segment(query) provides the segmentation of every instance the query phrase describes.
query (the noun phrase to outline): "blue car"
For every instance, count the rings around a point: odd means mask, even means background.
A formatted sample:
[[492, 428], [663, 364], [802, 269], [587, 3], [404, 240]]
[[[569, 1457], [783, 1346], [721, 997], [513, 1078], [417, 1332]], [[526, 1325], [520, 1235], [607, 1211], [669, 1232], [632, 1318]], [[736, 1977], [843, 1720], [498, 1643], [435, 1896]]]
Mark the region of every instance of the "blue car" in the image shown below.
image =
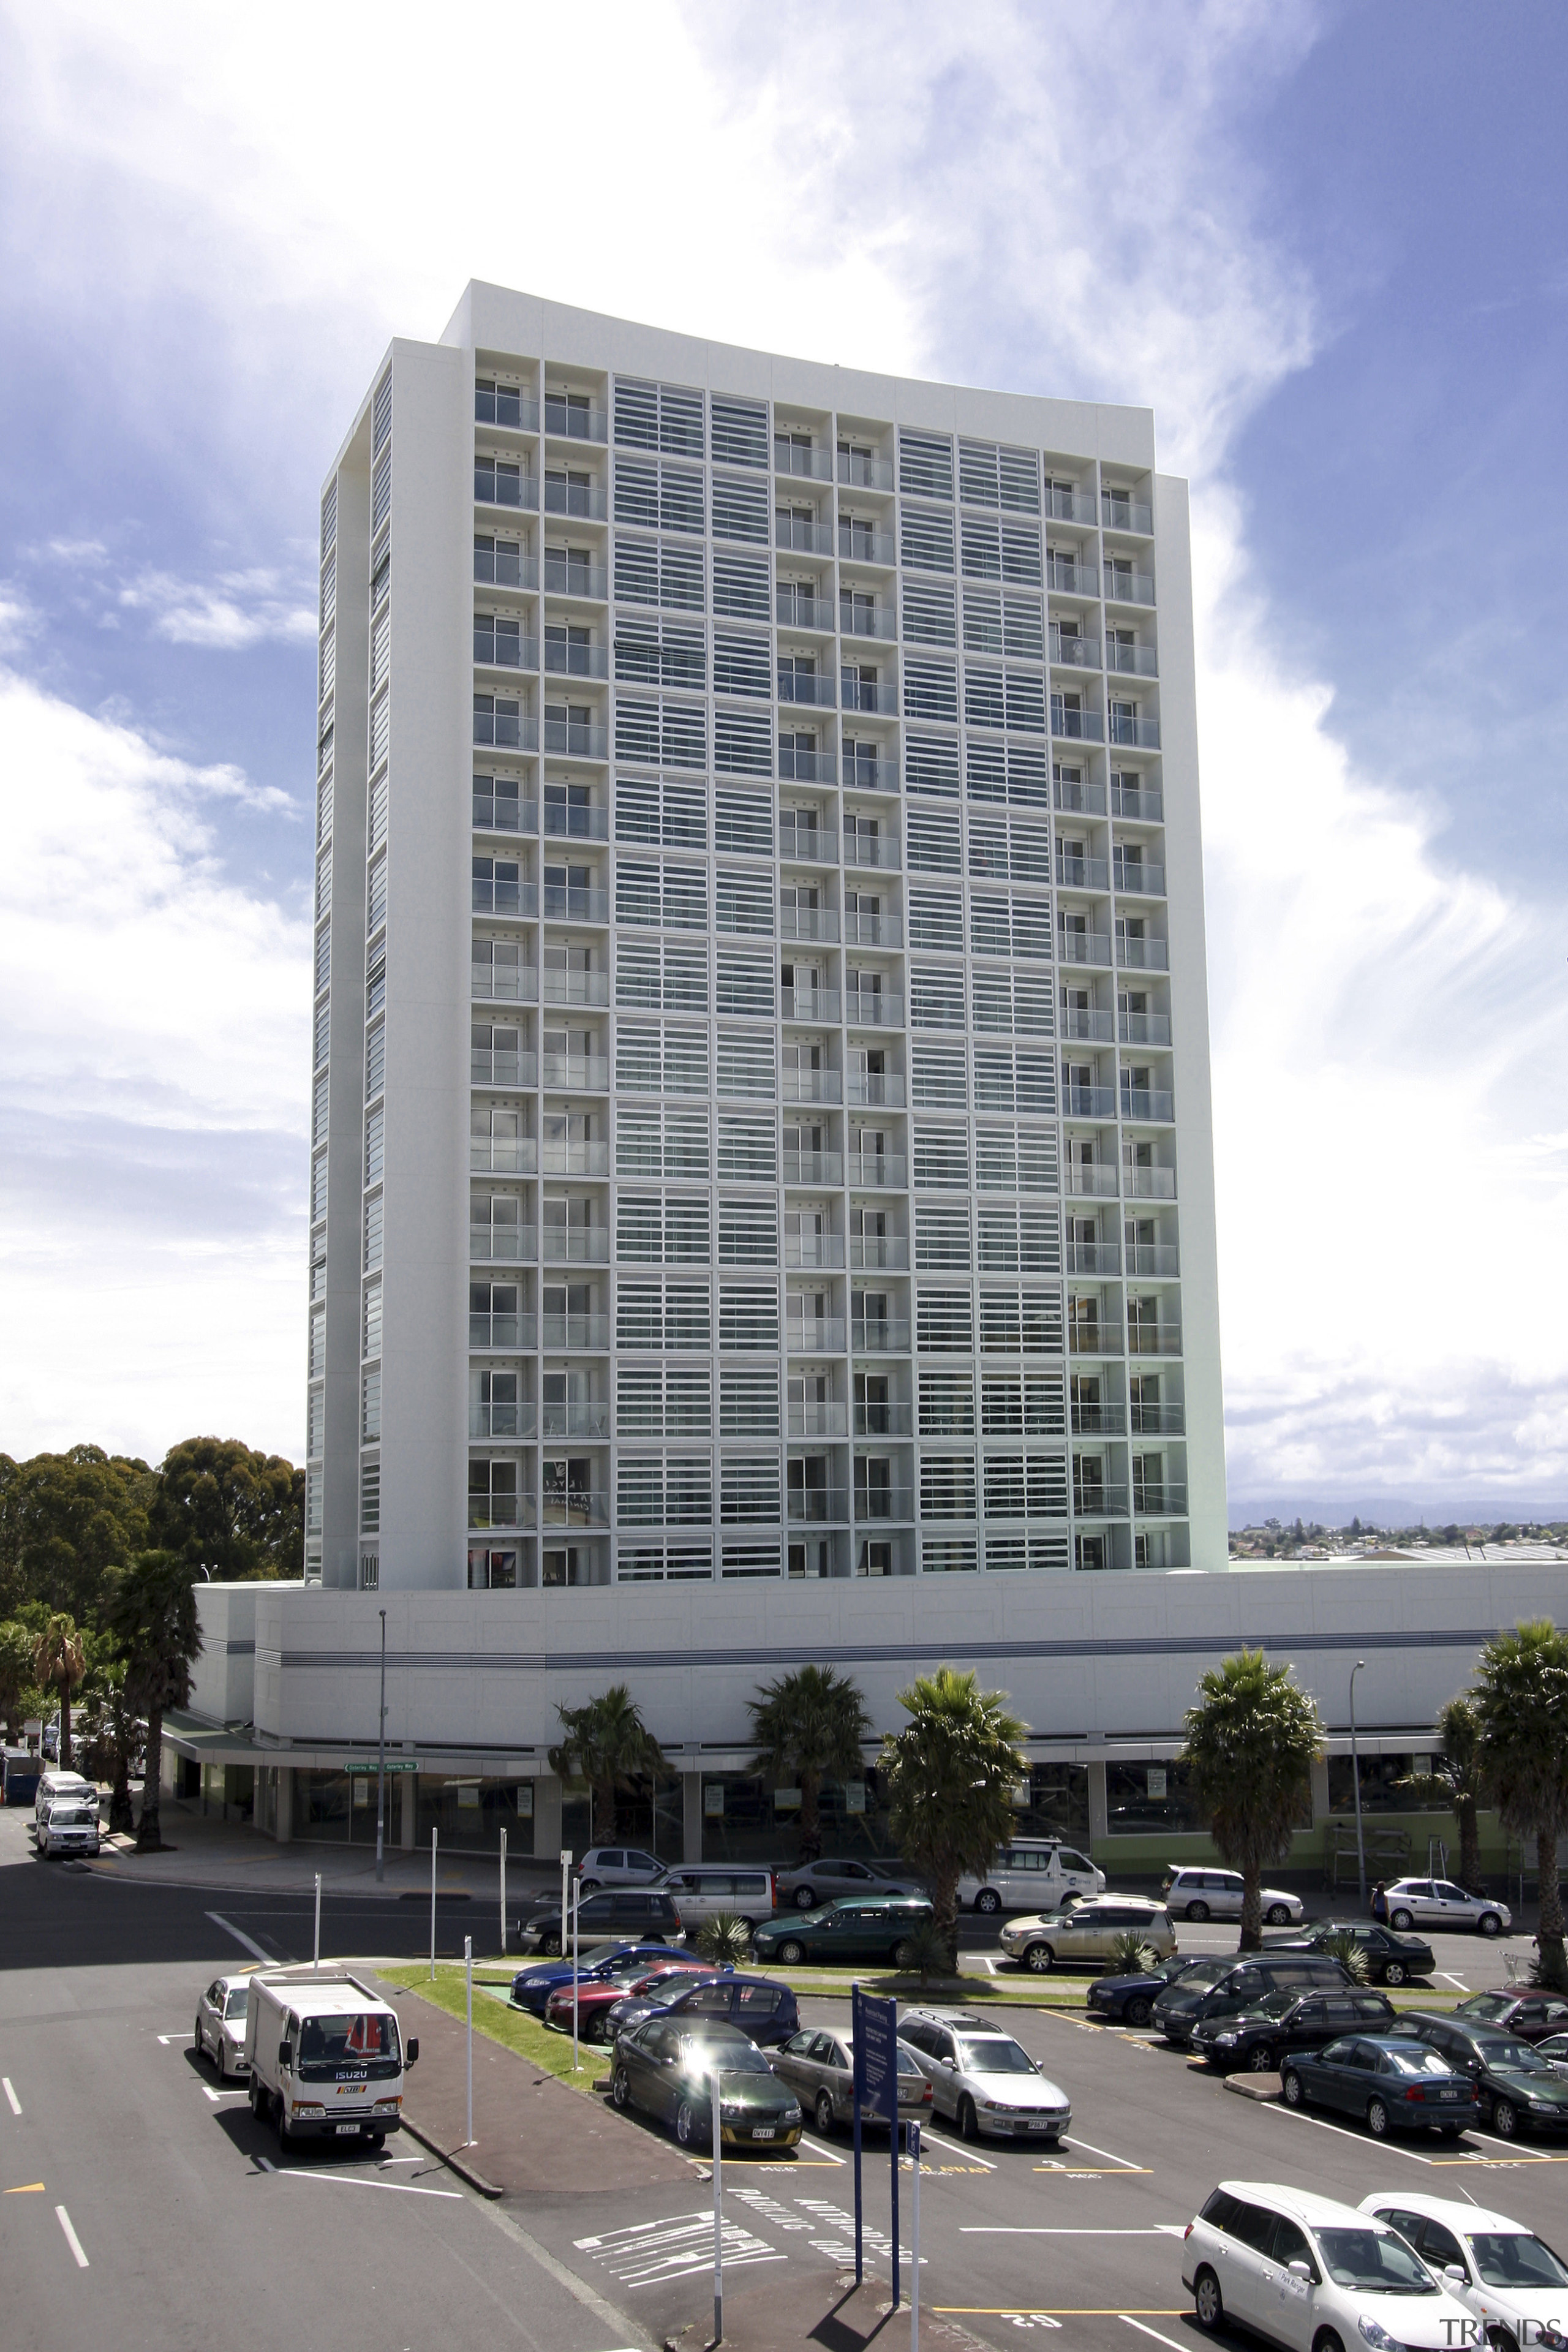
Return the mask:
[[1285, 2055], [1280, 2067], [1283, 2099], [1290, 2106], [1316, 2105], [1362, 2120], [1373, 2137], [1381, 2138], [1397, 2130], [1436, 2130], [1450, 2138], [1479, 2120], [1479, 2095], [1476, 2084], [1434, 2048], [1402, 2035], [1346, 2035], [1321, 2049], [1292, 2049]]
[[1099, 1977], [1089, 1985], [1086, 2002], [1090, 2016], [1100, 2021], [1118, 2021], [1135, 2027], [1147, 2026], [1152, 2018], [1154, 2000], [1172, 1984], [1201, 1961], [1190, 1956], [1173, 1955], [1156, 1968], [1129, 1975]]
[[[570, 1985], [574, 1972], [570, 1958], [541, 1959], [519, 1970], [512, 1981], [510, 2002], [542, 2020], [551, 1993], [561, 1984]], [[650, 1970], [661, 1961], [689, 1961], [689, 1954], [658, 1943], [647, 1942], [620, 1946], [591, 1966], [579, 1966], [578, 1978], [581, 1983], [598, 1982], [637, 1965]]]

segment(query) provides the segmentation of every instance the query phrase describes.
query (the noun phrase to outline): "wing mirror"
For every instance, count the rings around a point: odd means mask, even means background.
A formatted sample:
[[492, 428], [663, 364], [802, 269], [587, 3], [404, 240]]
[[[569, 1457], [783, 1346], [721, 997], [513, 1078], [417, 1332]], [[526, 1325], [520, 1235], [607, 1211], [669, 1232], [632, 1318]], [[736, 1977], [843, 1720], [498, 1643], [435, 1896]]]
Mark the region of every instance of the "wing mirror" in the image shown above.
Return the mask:
[[284, 2040], [279, 2042], [278, 2053], [278, 2063], [280, 2068], [286, 2069], [291, 2066], [293, 2056], [292, 2045], [289, 2041]]
[[419, 2041], [417, 2036], [409, 2038], [405, 2045], [405, 2065], [411, 2065], [417, 2062], [419, 2054]]
[[1311, 2277], [1310, 2265], [1303, 2258], [1295, 2258], [1288, 2263], [1287, 2268], [1289, 2274], [1310, 2284]]
[[1459, 2264], [1450, 2263], [1444, 2266], [1442, 2273], [1445, 2280], [1462, 2288], [1468, 2284], [1467, 2273]]

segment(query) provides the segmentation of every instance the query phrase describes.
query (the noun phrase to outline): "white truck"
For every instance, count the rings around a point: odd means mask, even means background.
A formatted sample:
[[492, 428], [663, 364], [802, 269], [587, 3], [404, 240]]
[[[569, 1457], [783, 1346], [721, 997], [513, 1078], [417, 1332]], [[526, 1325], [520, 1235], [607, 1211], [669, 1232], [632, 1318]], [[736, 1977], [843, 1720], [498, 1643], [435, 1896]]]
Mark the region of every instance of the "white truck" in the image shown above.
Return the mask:
[[250, 2104], [258, 2119], [272, 2123], [285, 2148], [309, 2137], [361, 2137], [378, 2147], [400, 2122], [405, 2070], [418, 2059], [418, 2039], [403, 2040], [395, 2010], [347, 1970], [284, 1969], [259, 1969], [251, 1976], [246, 2038]]

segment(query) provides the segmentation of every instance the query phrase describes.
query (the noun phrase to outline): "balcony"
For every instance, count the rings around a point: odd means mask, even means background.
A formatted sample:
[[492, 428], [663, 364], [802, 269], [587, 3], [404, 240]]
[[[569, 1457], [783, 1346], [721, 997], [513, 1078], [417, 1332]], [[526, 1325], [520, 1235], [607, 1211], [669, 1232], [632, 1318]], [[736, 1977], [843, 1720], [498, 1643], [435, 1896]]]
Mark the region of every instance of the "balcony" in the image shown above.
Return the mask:
[[856, 1270], [907, 1270], [909, 1266], [909, 1242], [907, 1237], [900, 1235], [867, 1236], [851, 1235], [849, 1242], [849, 1265]]
[[563, 805], [547, 798], [543, 809], [543, 831], [547, 836], [608, 841], [608, 810], [586, 806]]
[[776, 512], [774, 519], [774, 547], [785, 551], [829, 557], [834, 553], [834, 533], [832, 524]]
[[1103, 816], [1106, 812], [1105, 787], [1096, 782], [1057, 781], [1053, 787], [1055, 806], [1059, 812]]
[[783, 1180], [785, 1185], [821, 1183], [843, 1184], [843, 1154], [833, 1150], [792, 1150], [785, 1149], [783, 1154]]
[[780, 663], [777, 674], [778, 700], [782, 703], [805, 707], [836, 708], [836, 688], [831, 674], [804, 671], [791, 664]]
[[786, 1517], [791, 1523], [820, 1524], [845, 1521], [847, 1517], [847, 1490], [836, 1487], [792, 1487], [786, 1488]]
[[547, 637], [544, 646], [544, 669], [547, 674], [606, 680], [609, 674], [607, 647], [596, 645], [562, 644]]
[[838, 836], [837, 828], [829, 823], [803, 822], [798, 813], [784, 809], [779, 815], [779, 855], [782, 862], [825, 864], [835, 865], [838, 862]]
[[1134, 1517], [1180, 1517], [1185, 1515], [1187, 1508], [1186, 1489], [1184, 1484], [1168, 1482], [1159, 1485], [1142, 1484], [1134, 1479], [1131, 1489], [1131, 1507]]
[[864, 748], [845, 746], [843, 781], [847, 788], [865, 791], [897, 792], [899, 788], [897, 761]]
[[888, 641], [896, 640], [898, 634], [897, 614], [892, 606], [842, 594], [839, 600], [840, 634], [847, 637]]
[[1074, 1434], [1098, 1434], [1121, 1435], [1125, 1427], [1125, 1409], [1120, 1402], [1073, 1402], [1071, 1424]]
[[1104, 591], [1106, 601], [1152, 607], [1155, 602], [1155, 583], [1152, 575], [1124, 570], [1108, 562], [1104, 573]]
[[543, 1262], [548, 1265], [582, 1264], [607, 1265], [609, 1261], [609, 1231], [607, 1227], [568, 1226], [546, 1220], [542, 1229]]
[[1153, 823], [1163, 823], [1163, 790], [1157, 786], [1132, 787], [1113, 783], [1110, 793], [1110, 814], [1132, 821]]
[[898, 915], [847, 910], [844, 916], [844, 940], [846, 944], [870, 947], [897, 948], [902, 944], [902, 924]]
[[1121, 1272], [1121, 1250], [1120, 1242], [1102, 1240], [1091, 1243], [1079, 1242], [1068, 1244], [1066, 1254], [1066, 1271], [1070, 1275], [1116, 1276]]
[[608, 730], [599, 723], [553, 719], [546, 716], [542, 730], [544, 752], [559, 756], [605, 761], [608, 757]]
[[837, 551], [842, 561], [891, 567], [897, 562], [894, 534], [840, 518], [837, 530]]
[[894, 1073], [851, 1073], [848, 1079], [847, 1098], [850, 1104], [869, 1107], [901, 1108], [905, 1102], [905, 1081], [901, 1075]]
[[588, 922], [602, 925], [609, 922], [609, 898], [606, 892], [598, 888], [545, 883], [542, 891], [542, 912], [548, 919]]
[[784, 1244], [784, 1265], [788, 1269], [842, 1269], [845, 1264], [844, 1236], [824, 1233], [814, 1234], [786, 1234]]
[[845, 996], [845, 1020], [848, 1025], [902, 1027], [904, 1019], [904, 1002], [900, 994], [850, 989]]
[[544, 487], [544, 512], [576, 519], [602, 522], [607, 520], [607, 503], [605, 490], [595, 485], [584, 485], [546, 479]]
[[907, 1318], [884, 1317], [866, 1318], [852, 1318], [850, 1334], [850, 1347], [853, 1353], [907, 1354], [910, 1349], [910, 1325]]
[[1128, 1489], [1126, 1485], [1094, 1482], [1082, 1484], [1075, 1477], [1073, 1487], [1073, 1510], [1075, 1517], [1125, 1518], [1128, 1515]]
[[532, 1087], [537, 1082], [537, 1058], [531, 1052], [510, 1052], [473, 1047], [470, 1057], [470, 1082], [476, 1086], [510, 1087]]
[[472, 824], [474, 831], [534, 834], [538, 830], [539, 808], [536, 801], [503, 797], [489, 792], [480, 792], [477, 779], [472, 802]]
[[611, 1524], [608, 1490], [593, 1488], [573, 1488], [564, 1490], [546, 1491], [543, 1501], [541, 1525], [546, 1528], [606, 1528]]
[[1106, 529], [1148, 536], [1152, 532], [1152, 508], [1132, 499], [1130, 494], [1102, 489], [1100, 502], [1102, 524]]
[[536, 1002], [538, 992], [538, 972], [531, 965], [495, 966], [488, 963], [471, 965], [470, 994], [472, 1002], [531, 1003]]
[[1053, 666], [1098, 670], [1100, 667], [1101, 648], [1098, 639], [1085, 634], [1063, 633], [1054, 623], [1049, 629], [1049, 660]]
[[1042, 509], [1047, 518], [1094, 527], [1097, 520], [1093, 493], [1080, 488], [1052, 486], [1047, 489]]
[[576, 1439], [607, 1441], [611, 1434], [611, 1412], [607, 1403], [596, 1402], [546, 1402], [540, 1409], [541, 1435], [546, 1440]]
[[1160, 749], [1160, 726], [1157, 720], [1123, 713], [1120, 714], [1112, 710], [1109, 724], [1109, 741], [1114, 746], [1144, 750]]
[[536, 1324], [534, 1315], [511, 1313], [471, 1313], [468, 1318], [468, 1342], [470, 1349], [490, 1351], [532, 1350], [536, 1345]]
[[891, 460], [878, 456], [841, 451], [837, 453], [837, 479], [840, 484], [888, 492], [894, 488], [894, 473]]
[[1062, 1114], [1065, 1118], [1113, 1120], [1117, 1114], [1117, 1093], [1113, 1087], [1069, 1085], [1064, 1083], [1062, 1089]]
[[839, 992], [832, 989], [797, 989], [785, 986], [781, 991], [782, 1019], [819, 1024], [837, 1024], [839, 1017]]
[[1119, 969], [1167, 971], [1169, 968], [1168, 942], [1163, 939], [1152, 937], [1129, 937], [1119, 935], [1116, 941], [1116, 962]]
[[1148, 1199], [1167, 1202], [1176, 1199], [1176, 1181], [1174, 1169], [1159, 1166], [1132, 1166], [1125, 1171], [1125, 1196], [1130, 1199]]
[[535, 432], [538, 423], [538, 404], [532, 397], [517, 387], [495, 384], [487, 387], [482, 385], [475, 387], [475, 421]]
[[1144, 645], [1121, 645], [1113, 638], [1108, 641], [1106, 666], [1113, 673], [1152, 678], [1158, 676], [1157, 650], [1154, 646]]
[[1113, 856], [1112, 876], [1115, 890], [1125, 895], [1165, 897], [1165, 872], [1163, 866], [1138, 858], [1128, 858], [1118, 853]]
[[776, 618], [779, 625], [831, 634], [834, 629], [833, 606], [830, 597], [790, 583], [781, 582], [776, 586]]
[[536, 1255], [535, 1230], [531, 1223], [527, 1224], [469, 1224], [469, 1257], [472, 1262], [490, 1262], [533, 1263]]
[[1099, 743], [1104, 740], [1104, 721], [1100, 712], [1068, 707], [1053, 697], [1050, 703], [1050, 732], [1058, 740], [1079, 740]]
[[847, 1406], [843, 1402], [824, 1402], [808, 1403], [790, 1403], [787, 1408], [787, 1435], [792, 1439], [813, 1438], [842, 1438], [847, 1436]]
[[545, 432], [555, 436], [601, 444], [608, 442], [608, 421], [605, 410], [590, 402], [547, 390], [544, 401]]
[[477, 458], [474, 468], [474, 497], [476, 504], [523, 511], [537, 511], [539, 485], [536, 478], [514, 465], [489, 463]]
[[1058, 885], [1061, 887], [1104, 891], [1110, 888], [1110, 863], [1103, 859], [1068, 855], [1058, 852], [1057, 866]]
[[481, 1533], [492, 1530], [531, 1529], [535, 1526], [534, 1503], [531, 1496], [505, 1496], [470, 1493], [468, 1501], [468, 1526], [470, 1533]]
[[534, 1138], [506, 1139], [483, 1137], [470, 1139], [470, 1169], [471, 1172], [532, 1176], [538, 1173], [538, 1144]]
[[785, 940], [837, 941], [838, 938], [838, 916], [836, 909], [792, 907], [779, 908], [780, 937]]
[[1113, 1041], [1115, 1017], [1110, 1012], [1091, 1008], [1068, 1007], [1062, 1009], [1060, 1015], [1062, 1038], [1068, 1040], [1108, 1044]]
[[841, 675], [842, 704], [845, 710], [881, 715], [897, 718], [899, 710], [899, 698], [897, 687], [889, 681], [863, 681], [853, 668], [845, 668]]
[[1047, 560], [1045, 570], [1047, 589], [1089, 597], [1098, 597], [1100, 591], [1099, 567], [1054, 557]]
[[1124, 1120], [1168, 1123], [1173, 1119], [1173, 1102], [1171, 1091], [1159, 1089], [1137, 1089], [1122, 1087], [1121, 1114]]
[[538, 723], [533, 718], [521, 714], [514, 704], [488, 710], [475, 709], [473, 716], [473, 741], [476, 746], [501, 748], [531, 751], [538, 750]]
[[844, 835], [843, 860], [847, 866], [896, 870], [901, 866], [901, 845], [896, 835], [889, 833], [873, 837], [864, 831], [847, 824]]
[[543, 560], [543, 586], [547, 594], [605, 601], [607, 594], [608, 574], [605, 564], [571, 560], [565, 554], [547, 550]]
[[778, 751], [780, 778], [786, 782], [822, 783], [833, 783], [837, 777], [837, 757], [832, 751], [803, 749], [781, 744]]
[[551, 1176], [608, 1178], [610, 1171], [608, 1141], [563, 1142], [545, 1140], [540, 1150], [540, 1172]]
[[857, 1484], [854, 1492], [854, 1516], [858, 1521], [907, 1521], [914, 1518], [914, 1501], [912, 1489], [905, 1486], [879, 1487]]
[[845, 1347], [846, 1327], [844, 1319], [832, 1318], [805, 1319], [792, 1315], [785, 1318], [785, 1350], [793, 1354], [843, 1354]]
[[1098, 1318], [1076, 1318], [1069, 1315], [1068, 1326], [1068, 1352], [1076, 1356], [1120, 1356], [1123, 1351], [1121, 1334], [1119, 1327], [1100, 1323]]
[[1064, 929], [1058, 934], [1058, 961], [1065, 964], [1109, 967], [1111, 960], [1110, 937], [1104, 935]]
[[775, 472], [805, 478], [832, 481], [834, 471], [833, 462], [828, 451], [815, 445], [804, 446], [784, 437], [775, 436], [773, 464]]
[[1174, 1244], [1128, 1244], [1126, 1253], [1128, 1276], [1132, 1278], [1176, 1279], [1179, 1276], [1179, 1253]]
[[1180, 1402], [1142, 1403], [1135, 1402], [1129, 1407], [1130, 1425], [1132, 1434], [1181, 1434], [1184, 1433], [1184, 1405]]
[[537, 670], [539, 664], [539, 643], [537, 638], [521, 635], [518, 629], [508, 630], [491, 625], [486, 616], [480, 615], [474, 620], [473, 656], [476, 665], [511, 669]]
[[[545, 1314], [541, 1319], [542, 1344], [545, 1349], [572, 1350], [582, 1349], [605, 1350], [609, 1348], [610, 1318], [605, 1313], [563, 1315]], [[527, 1320], [531, 1328], [533, 1318], [528, 1317]]]
[[1128, 1327], [1128, 1353], [1139, 1357], [1175, 1357], [1182, 1353], [1181, 1326], [1173, 1322], [1151, 1323], [1132, 1320]]
[[907, 1402], [889, 1401], [868, 1403], [858, 1402], [854, 1408], [855, 1421], [854, 1433], [857, 1437], [910, 1436], [912, 1433], [912, 1406]]
[[547, 1003], [607, 1007], [609, 1001], [609, 975], [605, 972], [563, 971], [547, 968], [542, 973], [542, 1000]]
[[521, 1400], [514, 1402], [485, 1404], [481, 1402], [469, 1403], [469, 1436], [471, 1440], [532, 1440], [536, 1433], [536, 1407], [531, 1400]]
[[1171, 1022], [1168, 1014], [1121, 1013], [1117, 1017], [1118, 1042], [1125, 1045], [1168, 1047], [1171, 1044]]
[[536, 560], [515, 545], [476, 547], [474, 552], [474, 578], [477, 584], [534, 590], [538, 587], [538, 568]]
[[575, 1091], [607, 1092], [609, 1086], [609, 1062], [606, 1056], [563, 1054], [546, 1051], [542, 1057], [542, 1084], [547, 1087]]
[[870, 1189], [880, 1188], [905, 1189], [907, 1184], [907, 1162], [903, 1155], [872, 1151], [851, 1151], [847, 1160], [847, 1182], [851, 1187]]
[[842, 1073], [832, 1069], [786, 1069], [783, 1073], [782, 1099], [786, 1102], [815, 1102], [837, 1103], [841, 1097]]

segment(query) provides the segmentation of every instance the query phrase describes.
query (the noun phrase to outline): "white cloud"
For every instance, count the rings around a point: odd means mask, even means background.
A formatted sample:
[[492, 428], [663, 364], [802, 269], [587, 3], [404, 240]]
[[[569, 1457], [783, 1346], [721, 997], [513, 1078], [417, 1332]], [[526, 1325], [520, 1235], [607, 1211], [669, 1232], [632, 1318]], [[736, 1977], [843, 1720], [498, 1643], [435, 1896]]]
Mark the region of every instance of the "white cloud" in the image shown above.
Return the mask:
[[212, 584], [183, 581], [164, 572], [146, 569], [117, 592], [120, 607], [151, 614], [154, 633], [168, 641], [221, 650], [243, 650], [270, 640], [312, 644], [318, 632], [314, 608], [290, 598], [276, 572], [259, 567], [220, 575]]
[[0, 581], [0, 657], [20, 652], [39, 626], [37, 615], [26, 592], [14, 583]]

